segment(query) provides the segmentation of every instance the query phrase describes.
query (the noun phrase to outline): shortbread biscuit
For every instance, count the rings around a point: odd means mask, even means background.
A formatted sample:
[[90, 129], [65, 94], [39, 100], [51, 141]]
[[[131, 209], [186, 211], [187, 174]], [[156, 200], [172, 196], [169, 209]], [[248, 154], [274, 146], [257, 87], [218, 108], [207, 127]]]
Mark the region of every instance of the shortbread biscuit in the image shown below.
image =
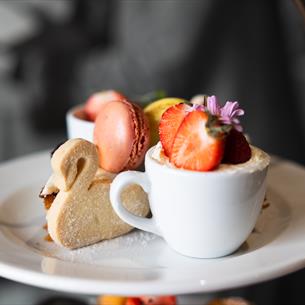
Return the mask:
[[[110, 185], [115, 175], [105, 172], [98, 167], [98, 157], [97, 150], [94, 144], [82, 139], [71, 139], [66, 142], [57, 149], [52, 156], [51, 162], [53, 174], [47, 185], [55, 198], [47, 211], [47, 227], [50, 235], [54, 242], [67, 248], [73, 249], [89, 245], [105, 239], [110, 239], [127, 233], [134, 228], [121, 220], [113, 210], [110, 202], [109, 195]], [[131, 185], [126, 188], [122, 194], [122, 200], [126, 209], [138, 216], [146, 216], [149, 212], [149, 208], [147, 195], [139, 185]], [[48, 196], [48, 190], [42, 190], [42, 197]]]

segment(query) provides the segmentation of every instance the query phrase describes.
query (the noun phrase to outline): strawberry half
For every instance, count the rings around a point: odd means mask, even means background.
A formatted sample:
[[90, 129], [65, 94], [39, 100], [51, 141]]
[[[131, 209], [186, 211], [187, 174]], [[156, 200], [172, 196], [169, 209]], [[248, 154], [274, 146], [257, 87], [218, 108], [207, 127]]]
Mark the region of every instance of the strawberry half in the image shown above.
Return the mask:
[[176, 134], [172, 148], [170, 160], [176, 167], [196, 171], [210, 171], [219, 165], [223, 156], [224, 148], [224, 141], [223, 137], [212, 137], [208, 131], [207, 125], [209, 117], [207, 113], [196, 110], [187, 114], [180, 126]]
[[226, 138], [225, 145], [224, 157], [223, 158], [222, 163], [236, 164], [243, 163], [247, 161], [251, 158], [251, 149], [249, 144], [244, 135], [240, 132], [234, 129], [232, 129], [229, 134]]
[[182, 122], [191, 109], [191, 107], [186, 104], [182, 103], [173, 106], [167, 109], [162, 115], [161, 120], [159, 126], [159, 135], [160, 139], [164, 152], [166, 156], [170, 157], [171, 155], [172, 148], [176, 134]]
[[87, 116], [90, 121], [95, 121], [96, 118], [98, 114], [103, 108], [107, 103], [114, 101], [121, 101], [126, 100], [126, 97], [124, 96], [120, 93], [116, 91], [112, 90], [106, 90], [108, 91], [104, 91], [98, 92], [90, 96], [85, 105], [84, 110]]

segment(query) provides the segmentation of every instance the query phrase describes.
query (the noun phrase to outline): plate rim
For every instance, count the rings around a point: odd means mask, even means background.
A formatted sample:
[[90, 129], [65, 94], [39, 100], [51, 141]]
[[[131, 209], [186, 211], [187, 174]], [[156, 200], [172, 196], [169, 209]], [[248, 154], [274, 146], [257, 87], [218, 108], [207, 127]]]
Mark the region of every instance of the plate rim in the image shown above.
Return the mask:
[[[209, 287], [209, 285], [197, 283], [196, 287], [193, 283], [186, 283], [170, 281], [160, 287], [159, 284], [152, 286], [149, 282], [131, 281], [127, 282], [121, 281], [116, 281], [108, 282], [104, 280], [90, 279], [71, 279], [71, 277], [65, 276], [52, 275], [45, 273], [18, 268], [9, 264], [0, 262], [0, 273], [4, 278], [25, 284], [47, 289], [57, 290], [63, 292], [92, 295], [109, 294], [131, 296], [135, 296], [141, 294], [160, 295], [175, 294], [210, 293], [232, 289], [245, 287], [253, 284], [265, 282], [288, 274], [299, 270], [305, 267], [305, 257], [301, 260], [293, 261], [281, 269], [262, 274], [254, 280], [249, 278], [243, 280], [242, 284], [236, 280], [233, 284], [222, 283]], [[117, 286], [120, 286], [120, 292], [118, 292]], [[83, 285], [78, 285], [80, 280]]]

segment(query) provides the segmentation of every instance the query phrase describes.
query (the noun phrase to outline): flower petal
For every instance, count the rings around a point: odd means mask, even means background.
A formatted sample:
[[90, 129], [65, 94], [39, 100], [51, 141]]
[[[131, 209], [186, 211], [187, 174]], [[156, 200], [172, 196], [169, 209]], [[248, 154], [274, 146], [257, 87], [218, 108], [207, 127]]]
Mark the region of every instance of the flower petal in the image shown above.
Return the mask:
[[245, 114], [245, 111], [244, 110], [239, 108], [240, 109], [235, 110], [233, 114], [235, 116], [241, 116]]
[[221, 108], [219, 104], [218, 103], [217, 98], [214, 94], [213, 96], [207, 98], [207, 109], [212, 115], [216, 115], [216, 116], [220, 115]]

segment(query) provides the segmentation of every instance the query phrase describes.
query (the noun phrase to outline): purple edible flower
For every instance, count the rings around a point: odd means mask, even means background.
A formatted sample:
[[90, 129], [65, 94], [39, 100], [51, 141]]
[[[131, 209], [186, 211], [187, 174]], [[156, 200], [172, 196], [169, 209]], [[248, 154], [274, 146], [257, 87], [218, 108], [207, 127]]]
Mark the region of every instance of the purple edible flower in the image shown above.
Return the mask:
[[244, 115], [244, 110], [240, 108], [239, 109], [239, 104], [236, 100], [235, 102], [227, 101], [225, 105], [221, 108], [220, 115], [220, 119], [223, 124], [225, 124], [232, 125], [236, 130], [241, 132], [242, 131], [242, 127], [238, 118], [236, 117]]
[[194, 103], [190, 111], [198, 110], [199, 111], [206, 111], [213, 115], [218, 117], [221, 122], [226, 125], [230, 125], [238, 131], [242, 132], [242, 127], [238, 118], [237, 117], [244, 115], [244, 110], [239, 107], [239, 103], [236, 101], [227, 101], [225, 105], [221, 107], [215, 95], [206, 97], [206, 102], [203, 95], [201, 96], [196, 96], [197, 99], [202, 98], [203, 103]]
[[207, 111], [213, 115], [218, 116], [220, 116], [221, 111], [221, 107], [218, 103], [217, 98], [214, 94], [212, 97], [208, 96], [205, 103], [201, 104], [193, 104], [192, 109], [192, 110]]

